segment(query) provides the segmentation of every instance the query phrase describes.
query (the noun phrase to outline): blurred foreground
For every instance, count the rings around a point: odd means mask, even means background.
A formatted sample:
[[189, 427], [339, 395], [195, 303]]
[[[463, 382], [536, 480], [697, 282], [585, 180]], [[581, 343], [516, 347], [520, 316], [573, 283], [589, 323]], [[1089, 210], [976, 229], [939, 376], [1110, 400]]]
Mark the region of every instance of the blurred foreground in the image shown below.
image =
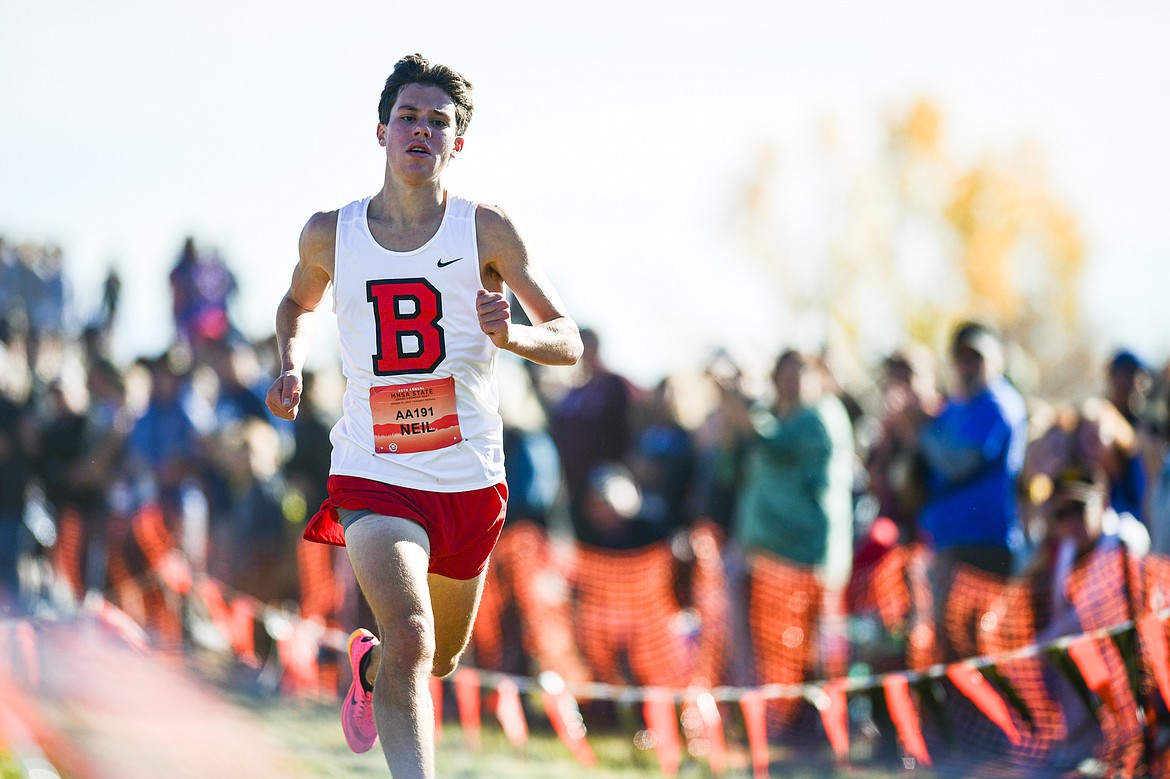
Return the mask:
[[[135, 646], [135, 629], [107, 610], [90, 609], [78, 619], [39, 619], [5, 632], [0, 676], [0, 779], [133, 779], [279, 776], [288, 778], [386, 776], [386, 770], [379, 749], [357, 756], [347, 749], [339, 727], [336, 703], [272, 696], [247, 696], [229, 687], [234, 669], [220, 657], [205, 653], [185, 659]], [[619, 734], [589, 734], [598, 760], [592, 768], [579, 765], [550, 731], [534, 731], [523, 749], [510, 744], [499, 729], [489, 726], [473, 734], [447, 721], [438, 742], [438, 763], [445, 777], [632, 777], [661, 775], [655, 754]], [[831, 753], [821, 745], [799, 755], [775, 753], [773, 766], [786, 776], [834, 776]], [[732, 750], [726, 776], [750, 776], [751, 771], [746, 750]], [[706, 767], [692, 761], [682, 768], [687, 775], [711, 776]], [[885, 776], [896, 772], [847, 770], [838, 775]]]

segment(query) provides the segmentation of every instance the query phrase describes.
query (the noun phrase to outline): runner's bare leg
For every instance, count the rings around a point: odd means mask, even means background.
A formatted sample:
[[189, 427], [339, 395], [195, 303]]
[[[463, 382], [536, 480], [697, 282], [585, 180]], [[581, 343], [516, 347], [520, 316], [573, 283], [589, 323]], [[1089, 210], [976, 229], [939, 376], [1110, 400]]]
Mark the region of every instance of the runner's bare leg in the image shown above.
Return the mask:
[[346, 533], [347, 548], [358, 581], [378, 622], [380, 643], [371, 653], [371, 675], [380, 680], [374, 687], [374, 715], [386, 760], [394, 777], [434, 777], [433, 708], [427, 676], [446, 676], [453, 672], [469, 641], [487, 570], [472, 580], [459, 580], [433, 574], [425, 575], [429, 560], [429, 542], [421, 526], [407, 520], [371, 515], [353, 524]]
[[377, 664], [377, 680], [373, 690], [374, 717], [386, 762], [394, 779], [432, 779], [434, 775], [434, 715], [428, 680], [435, 659], [435, 624], [428, 589], [429, 540], [421, 526], [408, 520], [371, 515], [358, 520], [346, 530], [346, 546], [356, 577], [378, 623], [380, 645], [371, 656], [371, 665]]
[[459, 580], [433, 574], [428, 576], [433, 614], [435, 619], [435, 657], [432, 672], [435, 676], [445, 677], [454, 671], [462, 654], [469, 642], [483, 589], [487, 571], [486, 567], [478, 577], [468, 580]]

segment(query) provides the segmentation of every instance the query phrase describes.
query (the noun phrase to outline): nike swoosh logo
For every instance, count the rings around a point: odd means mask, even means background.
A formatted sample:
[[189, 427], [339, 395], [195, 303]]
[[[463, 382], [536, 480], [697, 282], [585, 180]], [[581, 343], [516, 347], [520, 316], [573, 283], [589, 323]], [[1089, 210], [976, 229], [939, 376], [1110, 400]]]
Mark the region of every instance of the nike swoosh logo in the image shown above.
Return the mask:
[[463, 259], [463, 257], [459, 257], [457, 258], [445, 261], [442, 259], [437, 260], [437, 267], [442, 268], [452, 264], [459, 261]]

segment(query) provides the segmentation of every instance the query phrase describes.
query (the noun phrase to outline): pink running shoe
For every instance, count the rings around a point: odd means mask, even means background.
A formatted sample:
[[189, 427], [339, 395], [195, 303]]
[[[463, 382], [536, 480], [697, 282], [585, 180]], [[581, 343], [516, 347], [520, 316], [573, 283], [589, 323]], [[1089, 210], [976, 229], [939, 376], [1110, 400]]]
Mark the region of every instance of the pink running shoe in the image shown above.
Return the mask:
[[365, 753], [371, 749], [378, 737], [372, 709], [372, 693], [365, 690], [360, 677], [361, 660], [379, 641], [370, 631], [360, 628], [352, 633], [348, 641], [348, 651], [353, 679], [342, 706], [341, 715], [342, 728], [347, 742], [352, 751], [356, 753]]

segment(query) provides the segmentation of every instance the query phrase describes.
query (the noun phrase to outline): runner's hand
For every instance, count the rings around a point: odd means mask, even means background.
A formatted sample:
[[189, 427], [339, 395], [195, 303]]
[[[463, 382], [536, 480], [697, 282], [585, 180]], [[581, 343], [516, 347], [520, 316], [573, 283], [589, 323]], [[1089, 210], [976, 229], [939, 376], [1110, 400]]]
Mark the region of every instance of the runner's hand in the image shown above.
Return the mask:
[[481, 329], [492, 341], [498, 348], [506, 348], [510, 342], [511, 332], [510, 306], [504, 294], [480, 289], [477, 294], [476, 305], [479, 322]]
[[271, 412], [280, 419], [292, 420], [296, 418], [301, 397], [302, 381], [300, 374], [289, 372], [285, 372], [276, 378], [269, 390], [266, 397], [266, 404]]

